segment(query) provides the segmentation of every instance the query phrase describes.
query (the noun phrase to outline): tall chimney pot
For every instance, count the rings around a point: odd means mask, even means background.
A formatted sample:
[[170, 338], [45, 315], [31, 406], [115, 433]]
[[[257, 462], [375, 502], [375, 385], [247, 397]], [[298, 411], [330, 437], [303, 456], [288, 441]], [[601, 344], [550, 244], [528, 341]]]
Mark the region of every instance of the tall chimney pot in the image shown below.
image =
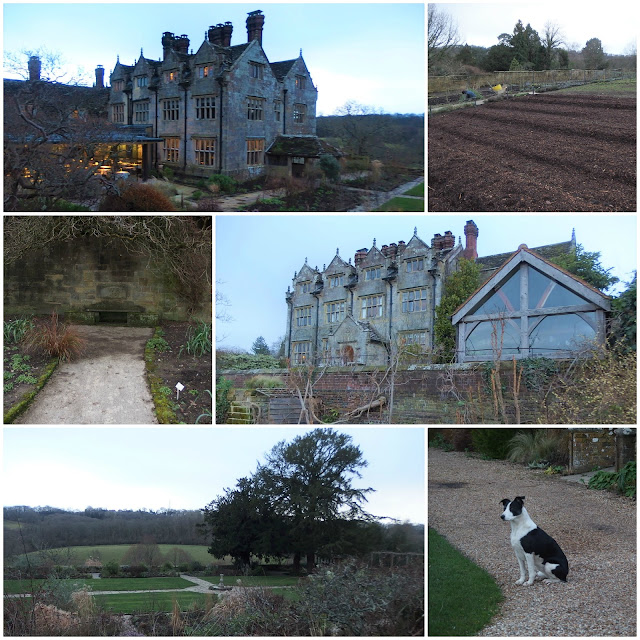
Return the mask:
[[246, 22], [248, 41], [257, 40], [262, 47], [262, 35], [264, 22], [265, 18], [260, 9], [249, 13]]
[[104, 69], [102, 65], [98, 65], [96, 69], [95, 70], [96, 84], [96, 88], [100, 88], [100, 89], [104, 88]]
[[29, 81], [39, 81], [41, 72], [41, 62], [39, 56], [30, 56], [28, 63]]
[[477, 248], [477, 240], [479, 233], [478, 227], [473, 220], [468, 220], [464, 227], [465, 239], [465, 248], [463, 252], [463, 257], [469, 260], [474, 260], [478, 257]]

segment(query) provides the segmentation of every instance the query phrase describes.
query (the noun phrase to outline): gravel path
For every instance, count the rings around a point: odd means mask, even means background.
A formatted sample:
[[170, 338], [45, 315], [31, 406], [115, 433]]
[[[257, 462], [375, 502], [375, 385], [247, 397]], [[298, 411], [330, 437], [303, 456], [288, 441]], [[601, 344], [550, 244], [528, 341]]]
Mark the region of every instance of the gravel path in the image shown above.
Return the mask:
[[[457, 453], [428, 448], [428, 524], [495, 578], [505, 596], [500, 613], [480, 632], [480, 636], [636, 636], [636, 502], [604, 492], [588, 490], [583, 486], [503, 461], [485, 461]], [[517, 562], [509, 541], [510, 525], [500, 520], [500, 500], [524, 494], [526, 508], [534, 522], [557, 540], [569, 560], [568, 583], [545, 584], [537, 580], [532, 587], [514, 585], [519, 575]]]

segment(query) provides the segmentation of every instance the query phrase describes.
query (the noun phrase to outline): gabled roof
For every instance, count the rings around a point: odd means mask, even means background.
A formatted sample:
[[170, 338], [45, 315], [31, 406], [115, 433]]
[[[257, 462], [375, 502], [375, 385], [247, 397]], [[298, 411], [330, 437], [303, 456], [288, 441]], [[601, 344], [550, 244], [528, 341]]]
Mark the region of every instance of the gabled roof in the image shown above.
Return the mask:
[[295, 275], [294, 280], [298, 280], [307, 278], [311, 278], [319, 274], [318, 271], [311, 268], [305, 260], [305, 263], [298, 273]]
[[270, 66], [275, 76], [278, 80], [282, 80], [286, 76], [293, 66], [297, 59], [290, 60], [270, 63]]
[[524, 262], [534, 267], [549, 277], [559, 282], [588, 301], [608, 311], [610, 307], [609, 297], [580, 278], [545, 259], [535, 252], [529, 249], [524, 244], [483, 284], [455, 311], [452, 317], [452, 323], [456, 324], [492, 291], [496, 289]]
[[351, 265], [346, 262], [340, 257], [337, 252], [336, 255], [332, 260], [328, 266], [324, 271], [326, 273], [334, 270], [343, 270], [347, 268], [351, 268]]

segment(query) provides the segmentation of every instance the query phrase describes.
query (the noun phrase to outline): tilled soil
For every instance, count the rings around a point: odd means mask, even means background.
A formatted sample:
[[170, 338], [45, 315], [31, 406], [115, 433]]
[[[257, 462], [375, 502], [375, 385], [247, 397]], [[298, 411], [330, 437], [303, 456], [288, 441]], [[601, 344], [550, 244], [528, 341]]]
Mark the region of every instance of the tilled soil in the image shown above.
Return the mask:
[[[506, 596], [498, 615], [480, 632], [480, 636], [636, 636], [636, 502], [602, 491], [590, 490], [583, 486], [503, 461], [485, 461], [458, 453], [428, 448], [428, 524], [474, 562], [490, 572]], [[525, 496], [525, 505], [534, 522], [557, 540], [568, 558], [569, 570], [567, 583], [547, 584], [537, 581], [530, 587], [514, 584], [519, 576], [518, 564], [510, 544], [510, 526], [500, 519], [502, 498], [513, 499], [516, 495]]]
[[428, 211], [636, 211], [636, 98], [554, 94], [529, 96], [502, 101], [430, 117], [428, 142], [429, 186]]

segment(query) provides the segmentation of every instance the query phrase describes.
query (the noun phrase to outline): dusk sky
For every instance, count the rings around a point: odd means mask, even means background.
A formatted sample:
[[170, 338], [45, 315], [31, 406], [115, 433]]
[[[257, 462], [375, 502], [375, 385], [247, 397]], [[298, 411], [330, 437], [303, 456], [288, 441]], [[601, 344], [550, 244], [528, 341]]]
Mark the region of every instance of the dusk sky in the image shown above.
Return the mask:
[[486, 3], [482, 2], [472, 3], [435, 3], [442, 12], [451, 16], [457, 22], [461, 45], [465, 44], [488, 47], [498, 44], [498, 36], [503, 33], [512, 34], [516, 22], [520, 19], [525, 27], [528, 23], [543, 38], [545, 23], [549, 21], [561, 27], [566, 45], [580, 51], [590, 38], [599, 38], [606, 54], [624, 54], [630, 45], [635, 46], [637, 35], [637, 5], [625, 1], [605, 2], [544, 2], [528, 3], [512, 2]]
[[371, 249], [375, 237], [377, 247], [401, 240], [410, 241], [416, 226], [420, 238], [429, 244], [435, 234], [450, 230], [457, 238], [463, 235], [464, 222], [472, 217], [479, 227], [478, 252], [480, 256], [515, 251], [522, 242], [531, 248], [570, 240], [573, 227], [579, 244], [588, 252], [601, 252], [601, 264], [622, 281], [630, 281], [636, 268], [636, 215], [491, 215], [487, 214], [449, 215], [380, 215], [368, 213], [361, 215], [309, 215], [269, 216], [217, 215], [216, 220], [215, 278], [218, 290], [230, 303], [222, 309], [233, 319], [228, 322], [216, 322], [217, 347], [237, 347], [249, 351], [255, 339], [262, 334], [269, 346], [285, 334], [287, 307], [284, 296], [296, 272], [302, 268], [306, 257], [311, 268], [327, 266], [339, 250], [340, 256], [347, 262], [359, 248]]
[[276, 3], [260, 2], [256, 4], [172, 3], [132, 3], [115, 1], [107, 4], [73, 3], [4, 3], [4, 52], [34, 51], [42, 47], [63, 56], [69, 76], [79, 76], [78, 67], [82, 67], [90, 85], [95, 81], [94, 69], [100, 64], [104, 66], [106, 80], [115, 66], [118, 54], [123, 64], [131, 65], [140, 55], [141, 47], [145, 57], [158, 60], [162, 57], [161, 34], [167, 30], [177, 35], [186, 34], [190, 39], [190, 48], [197, 52], [209, 26], [228, 21], [233, 23], [232, 45], [245, 43], [247, 38], [246, 23], [247, 13], [259, 9], [264, 13], [263, 49], [271, 62], [298, 58], [300, 48], [318, 92], [317, 114], [329, 115], [350, 99], [391, 113], [424, 113], [424, 37], [425, 15], [423, 3]]
[[[164, 428], [90, 428], [33, 428], [4, 426], [3, 431], [3, 505], [51, 506], [82, 511], [88, 506], [110, 509], [201, 509], [228, 488], [234, 488], [237, 480], [252, 474], [275, 445], [282, 440], [289, 441], [314, 429], [305, 427], [215, 428], [168, 427]], [[352, 436], [352, 444], [359, 446], [368, 466], [362, 470], [362, 479], [354, 478], [352, 484], [356, 488], [374, 488], [363, 508], [370, 513], [418, 523], [425, 523], [424, 469], [425, 447], [423, 428], [389, 428], [345, 427], [336, 430]]]

